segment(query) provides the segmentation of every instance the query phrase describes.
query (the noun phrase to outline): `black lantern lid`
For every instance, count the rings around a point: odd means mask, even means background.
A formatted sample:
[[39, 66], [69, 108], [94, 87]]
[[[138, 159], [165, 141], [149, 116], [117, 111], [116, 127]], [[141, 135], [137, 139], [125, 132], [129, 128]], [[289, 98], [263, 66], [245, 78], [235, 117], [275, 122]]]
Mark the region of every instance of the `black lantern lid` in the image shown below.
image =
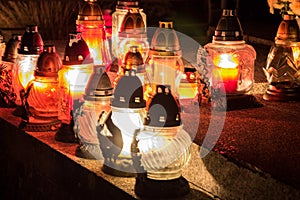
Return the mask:
[[283, 19], [280, 24], [278, 28], [277, 33], [275, 39], [276, 43], [284, 42], [288, 41], [295, 42], [299, 42], [300, 40], [300, 36], [298, 23], [297, 23], [295, 15], [284, 14], [283, 17]]
[[76, 32], [74, 33], [69, 33], [69, 37], [68, 44], [66, 45], [64, 58], [63, 60], [63, 64], [66, 65], [88, 64], [94, 63], [93, 62], [93, 58], [91, 57], [89, 49], [85, 41], [83, 40], [81, 32]]
[[155, 96], [152, 99], [149, 105], [148, 114], [148, 115], [145, 121], [145, 125], [157, 127], [170, 127], [179, 126], [181, 125], [180, 108], [179, 104], [178, 103], [172, 94], [170, 90], [169, 86], [161, 85], [157, 85], [156, 92]]
[[125, 73], [118, 82], [115, 88], [114, 93], [114, 97], [112, 102], [112, 106], [120, 108], [143, 108], [147, 105], [143, 97], [143, 87], [142, 83], [138, 77], [136, 75], [136, 71], [134, 70], [127, 70], [129, 71], [125, 71]]
[[62, 65], [61, 59], [60, 58], [56, 51], [56, 49], [54, 45], [45, 45], [44, 48], [44, 50], [40, 55], [37, 61], [37, 68], [34, 73], [35, 76], [52, 77], [56, 77], [58, 76], [58, 72]]
[[18, 52], [20, 54], [25, 54], [27, 55], [34, 54], [38, 55], [43, 52], [43, 41], [41, 36], [39, 32], [38, 31], [38, 27], [35, 25], [28, 25], [25, 32], [22, 37], [20, 45], [20, 49], [19, 47]]
[[127, 9], [134, 8], [138, 8], [139, 4], [139, 1], [137, 0], [118, 0], [117, 3], [116, 8], [121, 9]]
[[85, 0], [85, 1], [81, 7], [79, 11], [77, 22], [78, 23], [85, 23], [89, 21], [98, 21], [104, 24], [104, 20], [102, 12], [100, 7], [96, 0]]
[[90, 78], [88, 83], [86, 89], [84, 97], [85, 100], [88, 100], [95, 101], [104, 99], [101, 97], [107, 97], [112, 98], [113, 90], [113, 88], [109, 77], [105, 70], [105, 67], [94, 66], [94, 71]]
[[19, 48], [22, 36], [23, 35], [16, 34], [12, 34], [12, 36], [7, 43], [6, 46], [4, 54], [2, 58], [3, 61], [12, 62], [14, 63], [16, 59], [18, 52], [18, 48]]
[[222, 5], [221, 3], [222, 9], [222, 15], [217, 25], [213, 39], [215, 41], [239, 41], [243, 40], [243, 31], [239, 20], [237, 16], [236, 15], [236, 0], [222, 0]]

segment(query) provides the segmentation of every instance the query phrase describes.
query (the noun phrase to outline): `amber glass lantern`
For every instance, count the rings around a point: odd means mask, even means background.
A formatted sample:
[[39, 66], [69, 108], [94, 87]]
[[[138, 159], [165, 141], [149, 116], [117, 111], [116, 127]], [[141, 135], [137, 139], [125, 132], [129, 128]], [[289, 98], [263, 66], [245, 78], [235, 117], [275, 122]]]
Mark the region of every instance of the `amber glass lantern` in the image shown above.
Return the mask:
[[99, 119], [100, 123], [98, 127], [99, 137], [101, 150], [104, 158], [104, 164], [102, 169], [105, 173], [117, 176], [134, 176], [136, 172], [133, 166], [131, 154], [131, 144], [134, 134], [142, 127], [144, 118], [146, 114], [146, 103], [143, 97], [143, 87], [142, 83], [135, 73], [135, 70], [128, 70], [122, 77], [117, 84], [114, 90], [114, 95], [111, 106], [112, 108], [111, 112], [105, 117]]
[[21, 39], [21, 35], [15, 34], [14, 33], [7, 43], [6, 46], [0, 67], [0, 97], [0, 105], [6, 107], [15, 107], [16, 95], [12, 84], [13, 80], [12, 75], [12, 70], [16, 60], [17, 54]]
[[138, 8], [133, 8], [135, 9], [130, 9], [125, 16], [122, 22], [120, 30], [118, 33], [118, 45], [116, 51], [119, 67], [124, 62], [124, 58], [126, 54], [131, 46], [137, 46], [138, 50], [141, 54], [143, 58], [143, 62], [144, 61], [146, 60], [149, 48], [149, 44], [147, 35], [146, 30], [146, 26], [141, 14], [140, 13]]
[[91, 74], [93, 70], [93, 60], [90, 54], [89, 49], [86, 43], [81, 36], [80, 31], [75, 33], [69, 33], [69, 40], [66, 46], [63, 61], [63, 67], [59, 71], [58, 75], [59, 81], [59, 91], [58, 118], [62, 124], [56, 134], [55, 139], [59, 141], [66, 142], [76, 142], [79, 140], [75, 134], [74, 129], [73, 110], [73, 106], [77, 107], [77, 104], [73, 105], [74, 102], [78, 102], [83, 96], [87, 84]]
[[223, 12], [216, 28], [212, 43], [206, 44], [205, 48], [211, 56], [214, 67], [211, 69], [212, 83], [211, 87], [214, 93], [218, 93], [220, 95], [227, 96], [227, 100], [235, 98], [231, 96], [244, 95], [250, 91], [254, 83], [254, 64], [256, 57], [256, 53], [253, 47], [245, 43], [241, 26], [239, 20], [236, 15], [236, 1], [232, 0], [222, 0], [222, 6]]
[[43, 51], [43, 41], [41, 36], [36, 25], [28, 25], [25, 32], [22, 37], [15, 64], [13, 68], [13, 86], [17, 96], [16, 103], [19, 107], [22, 105], [20, 96], [20, 92], [24, 90], [27, 86], [28, 82], [34, 79], [34, 71], [36, 67], [38, 57]]
[[85, 0], [79, 12], [78, 18], [76, 22], [77, 26], [77, 31], [82, 33], [82, 37], [87, 44], [95, 65], [103, 65], [108, 66], [111, 62], [110, 50], [108, 42], [106, 38], [104, 18], [100, 7], [96, 0]]
[[103, 159], [102, 153], [100, 149], [100, 146], [96, 130], [98, 123], [98, 118], [107, 115], [111, 108], [111, 101], [113, 93], [112, 85], [109, 77], [105, 70], [105, 67], [94, 67], [94, 71], [87, 85], [84, 97], [84, 101], [83, 104], [75, 114], [78, 115], [75, 122], [78, 126], [77, 130], [80, 143], [76, 150], [75, 155], [79, 157], [90, 159]]
[[176, 95], [179, 96], [179, 87], [180, 81], [184, 72], [184, 67], [182, 57], [182, 53], [177, 34], [173, 27], [173, 21], [159, 21], [159, 28], [157, 28], [152, 38], [151, 45], [146, 62], [147, 67], [147, 71], [149, 74], [151, 82], [151, 87], [147, 90], [151, 90], [152, 96], [156, 89], [156, 85], [169, 85]]
[[182, 196], [189, 192], [189, 185], [186, 179], [182, 177], [182, 169], [187, 163], [190, 157], [190, 146], [192, 142], [189, 134], [183, 130], [181, 119], [180, 107], [177, 101], [171, 92], [170, 88], [162, 85], [158, 85], [154, 97], [150, 100], [147, 117], [145, 121], [143, 129], [139, 132], [137, 134], [133, 141], [132, 148], [133, 158], [138, 174], [135, 186], [135, 192], [138, 196], [143, 197], [168, 198]]
[[298, 24], [294, 15], [284, 14], [283, 19], [279, 26], [275, 40], [275, 44], [271, 48], [267, 58], [266, 67], [263, 69], [265, 73], [269, 86], [263, 98], [270, 101], [300, 101], [300, 37], [299, 28]]
[[112, 14], [112, 53], [114, 57], [117, 57], [118, 55], [117, 50], [118, 52], [119, 45], [118, 47], [119, 41], [119, 35], [118, 35], [121, 29], [122, 23], [124, 19], [124, 18], [129, 11], [129, 10], [133, 8], [138, 9], [138, 13], [139, 11], [146, 28], [146, 15], [143, 11], [143, 9], [139, 8], [139, 1], [137, 0], [118, 0], [117, 3], [115, 10]]
[[36, 69], [34, 72], [34, 79], [28, 83], [28, 85], [25, 89], [25, 95], [20, 98], [22, 98], [23, 106], [27, 112], [27, 115], [22, 117], [23, 119], [20, 127], [29, 131], [55, 131], [61, 123], [58, 120], [58, 72], [62, 65], [61, 59], [57, 53], [54, 45], [44, 45], [44, 51], [40, 55], [37, 61]]

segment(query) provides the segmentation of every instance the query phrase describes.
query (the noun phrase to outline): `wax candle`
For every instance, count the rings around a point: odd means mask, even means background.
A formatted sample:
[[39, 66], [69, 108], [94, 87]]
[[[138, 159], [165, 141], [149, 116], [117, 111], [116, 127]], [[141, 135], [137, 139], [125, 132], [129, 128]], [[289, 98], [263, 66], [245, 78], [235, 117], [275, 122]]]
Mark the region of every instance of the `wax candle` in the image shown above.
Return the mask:
[[[237, 90], [239, 73], [239, 69], [238, 65], [239, 65], [237, 57], [232, 54], [220, 54], [220, 55], [214, 57], [214, 63], [216, 67], [213, 71], [213, 74], [214, 78], [220, 86], [222, 92], [226, 92], [228, 94], [232, 94], [236, 92]], [[220, 83], [222, 82], [223, 84]]]

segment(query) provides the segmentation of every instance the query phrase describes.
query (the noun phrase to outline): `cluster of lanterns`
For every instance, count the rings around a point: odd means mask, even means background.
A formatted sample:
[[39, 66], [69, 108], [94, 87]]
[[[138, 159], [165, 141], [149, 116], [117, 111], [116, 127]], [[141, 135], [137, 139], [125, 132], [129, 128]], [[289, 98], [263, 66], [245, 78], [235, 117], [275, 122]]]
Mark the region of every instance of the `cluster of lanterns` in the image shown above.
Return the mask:
[[[70, 33], [62, 61], [53, 45], [45, 45], [36, 25], [29, 25], [23, 35], [13, 35], [7, 44], [3, 56], [1, 67], [7, 78], [1, 89], [5, 88], [6, 96], [1, 96], [8, 106], [17, 106], [14, 114], [22, 117], [21, 128], [30, 131], [56, 131], [55, 140], [63, 142], [79, 143], [75, 153], [80, 158], [104, 160], [102, 171], [115, 176], [136, 176], [135, 192], [138, 196], [159, 197], [181, 196], [189, 192], [188, 182], [181, 176], [182, 167], [188, 162], [190, 156], [189, 147], [192, 142], [189, 134], [183, 130], [179, 98], [195, 98], [199, 92], [196, 71], [185, 71], [184, 62], [178, 37], [171, 21], [161, 21], [149, 45], [146, 29], [146, 17], [137, 0], [119, 0], [112, 16], [111, 46], [107, 39], [102, 11], [96, 1], [85, 0], [78, 16], [76, 32]], [[205, 51], [198, 51], [198, 72], [210, 71], [211, 76], [209, 82], [212, 93], [225, 98], [230, 106], [230, 99], [248, 98], [248, 94], [254, 83], [254, 64], [256, 53], [253, 47], [245, 43], [240, 23], [235, 12], [236, 8], [235, 1], [222, 1], [222, 15], [215, 32], [212, 43], [205, 45]], [[271, 49], [265, 70], [270, 86], [264, 98], [270, 100], [299, 99], [299, 71], [298, 67], [299, 31], [292, 16], [284, 16], [284, 20], [278, 31], [275, 46]], [[110, 76], [110, 67], [115, 57], [119, 66], [114, 76]], [[293, 34], [285, 33], [295, 26]]]

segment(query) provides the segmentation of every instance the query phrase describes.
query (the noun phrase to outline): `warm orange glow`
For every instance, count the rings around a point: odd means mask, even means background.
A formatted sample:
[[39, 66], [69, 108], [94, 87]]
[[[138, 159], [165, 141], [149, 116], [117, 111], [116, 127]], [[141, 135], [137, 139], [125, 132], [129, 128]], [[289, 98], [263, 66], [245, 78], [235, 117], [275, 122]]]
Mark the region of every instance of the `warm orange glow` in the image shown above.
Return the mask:
[[238, 84], [239, 68], [238, 69], [239, 62], [236, 56], [232, 54], [221, 54], [219, 55], [214, 57], [214, 63], [216, 67], [213, 71], [213, 76], [215, 80], [223, 82], [224, 88], [223, 90], [227, 93], [232, 93], [236, 92]]
[[179, 95], [181, 99], [183, 99], [187, 98], [191, 99], [195, 98], [198, 92], [198, 87], [196, 77], [193, 73], [186, 73], [188, 74], [184, 74], [182, 80], [179, 85]]
[[21, 61], [20, 62], [18, 73], [18, 78], [20, 82], [22, 87], [25, 88], [29, 82], [30, 81], [34, 79], [34, 78], [35, 60], [33, 60], [28, 56], [29, 57], [24, 57], [25, 59]]
[[291, 49], [292, 47], [293, 56], [294, 60], [293, 58], [294, 62], [295, 60], [296, 66], [299, 66], [300, 62], [300, 47], [298, 46], [292, 46]]
[[131, 46], [137, 46], [138, 48], [138, 50], [141, 54], [144, 60], [147, 54], [147, 52], [143, 51], [149, 47], [144, 46], [146, 45], [140, 41], [132, 39], [126, 39], [121, 42], [118, 49], [116, 49], [117, 54], [118, 58], [118, 63], [120, 67], [123, 64], [124, 60], [123, 60], [126, 54], [129, 50]]

